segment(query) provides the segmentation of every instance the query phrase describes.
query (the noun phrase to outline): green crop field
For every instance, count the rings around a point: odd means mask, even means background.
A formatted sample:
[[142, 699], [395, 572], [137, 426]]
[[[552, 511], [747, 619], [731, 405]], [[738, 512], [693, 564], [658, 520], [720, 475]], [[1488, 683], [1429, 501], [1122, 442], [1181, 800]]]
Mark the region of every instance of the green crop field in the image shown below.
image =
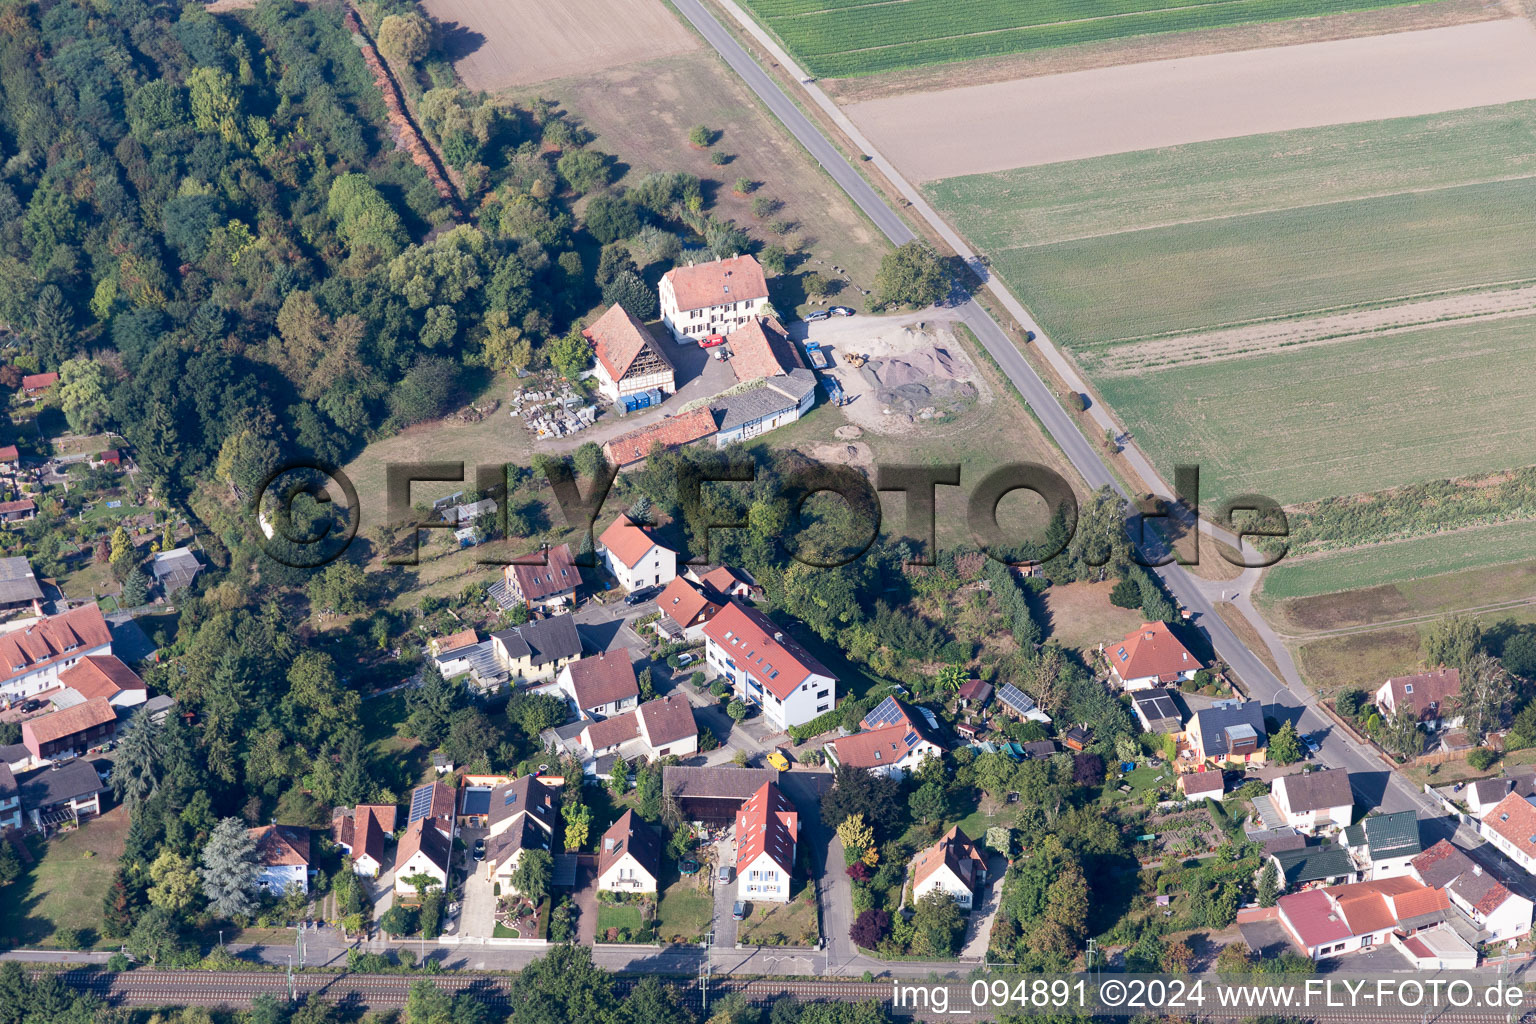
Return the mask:
[[844, 77], [1126, 37], [1292, 19], [1411, 4], [1417, 0], [1037, 0], [1027, 4], [1009, 0], [743, 0], [745, 4], [814, 75]]
[[1262, 590], [1266, 599], [1276, 599], [1308, 597], [1536, 558], [1536, 524], [1517, 522], [1306, 558], [1281, 562], [1266, 572]]

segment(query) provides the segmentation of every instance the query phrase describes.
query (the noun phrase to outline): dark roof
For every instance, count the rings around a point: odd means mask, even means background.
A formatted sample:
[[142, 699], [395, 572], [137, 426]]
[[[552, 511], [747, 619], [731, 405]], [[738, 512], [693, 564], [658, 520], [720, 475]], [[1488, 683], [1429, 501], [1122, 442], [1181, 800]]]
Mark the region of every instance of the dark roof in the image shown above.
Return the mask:
[[489, 822], [493, 826], [527, 812], [528, 816], [536, 818], [546, 830], [552, 830], [554, 825], [554, 798], [552, 790], [533, 776], [525, 775], [511, 782], [498, 785], [493, 789], [490, 800]]
[[1249, 837], [1261, 843], [1265, 856], [1282, 851], [1302, 849], [1308, 844], [1305, 836], [1289, 828], [1282, 828], [1257, 836]]
[[1473, 871], [1475, 863], [1470, 856], [1446, 840], [1442, 839], [1413, 859], [1412, 864], [1421, 881], [1432, 888], [1444, 888], [1459, 877]]
[[43, 768], [20, 776], [17, 781], [23, 807], [29, 810], [40, 810], [71, 799], [90, 796], [105, 789], [96, 771], [85, 759], [75, 759], [54, 767]]
[[0, 604], [12, 604], [41, 599], [43, 595], [28, 560], [24, 557], [12, 557], [0, 558]]
[[570, 663], [561, 672], [570, 674], [571, 685], [578, 711], [585, 711], [639, 696], [638, 681], [628, 649], [621, 647], [614, 651], [602, 653]]
[[518, 851], [524, 849], [550, 850], [550, 834], [538, 826], [532, 819], [533, 815], [524, 815], [521, 819], [488, 840], [486, 854], [488, 859], [497, 864], [503, 863]]
[[1255, 731], [1261, 747], [1265, 744], [1266, 736], [1262, 701], [1235, 702], [1231, 701], [1196, 711], [1194, 717], [1199, 722], [1205, 756], [1223, 757], [1228, 751], [1226, 730], [1235, 726], [1247, 725]]
[[1349, 773], [1344, 769], [1327, 769], [1322, 771], [1285, 776], [1283, 780], [1288, 805], [1292, 812], [1299, 813], [1352, 805], [1354, 800], [1349, 781]]
[[562, 659], [581, 656], [582, 646], [573, 617], [568, 613], [531, 621], [515, 628], [532, 654], [531, 663], [536, 667]]
[[1143, 719], [1149, 730], [1153, 732], [1175, 732], [1182, 723], [1182, 714], [1170, 691], [1164, 688], [1151, 689], [1132, 692], [1131, 697], [1139, 718]]
[[190, 549], [180, 548], [156, 554], [151, 566], [154, 576], [168, 590], [180, 589], [190, 584], [202, 567]]
[[745, 801], [766, 783], [777, 781], [778, 772], [769, 768], [758, 769], [729, 766], [693, 767], [685, 766], [666, 766], [663, 770], [664, 792], [678, 798], [719, 798]]
[[1416, 855], [1422, 851], [1416, 815], [1411, 809], [1392, 813], [1372, 815], [1345, 829], [1345, 843], [1351, 847], [1367, 846], [1373, 860]]
[[960, 699], [973, 701], [979, 705], [985, 705], [991, 698], [993, 694], [993, 685], [980, 679], [971, 679], [960, 688], [957, 695]]
[[0, 799], [8, 800], [18, 793], [18, 784], [8, 762], [0, 759]]
[[1298, 849], [1277, 851], [1271, 855], [1278, 865], [1288, 886], [1352, 875], [1354, 870], [1348, 851], [1338, 846], [1311, 846]]
[[1513, 780], [1502, 777], [1483, 779], [1472, 783], [1470, 787], [1471, 793], [1475, 793], [1480, 805], [1497, 803], [1510, 791]]
[[599, 847], [598, 877], [602, 876], [627, 850], [654, 879], [660, 879], [660, 844], [654, 831], [631, 810], [627, 810], [604, 834]]
[[713, 402], [711, 408], [720, 414], [718, 431], [725, 432], [767, 417], [796, 409], [809, 393], [814, 391], [816, 382], [811, 370], [797, 368], [786, 374], [765, 378], [757, 385], [740, 392], [722, 395]]
[[23, 743], [11, 744], [13, 745], [0, 746], [0, 763], [9, 764], [13, 762], [20, 762], [29, 759], [32, 754]]
[[1053, 756], [1057, 751], [1056, 743], [1051, 740], [1040, 740], [1021, 744], [1027, 758], [1041, 758]]
[[462, 793], [460, 813], [464, 815], [473, 815], [482, 816], [489, 813], [491, 790], [485, 787], [466, 787]]

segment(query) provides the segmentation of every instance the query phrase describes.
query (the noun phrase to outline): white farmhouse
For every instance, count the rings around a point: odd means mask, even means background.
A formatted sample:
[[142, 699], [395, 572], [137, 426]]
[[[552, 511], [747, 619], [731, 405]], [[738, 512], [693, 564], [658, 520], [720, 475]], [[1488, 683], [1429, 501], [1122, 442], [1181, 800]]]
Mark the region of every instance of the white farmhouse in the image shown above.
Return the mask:
[[704, 625], [707, 665], [731, 685], [739, 699], [760, 706], [768, 720], [780, 731], [804, 723], [833, 708], [836, 698], [836, 678], [798, 643], [759, 611], [731, 601]]
[[936, 844], [919, 852], [911, 862], [910, 871], [912, 879], [914, 900], [920, 900], [929, 892], [939, 890], [950, 894], [960, 907], [968, 911], [972, 908], [975, 891], [986, 882], [987, 870], [985, 858], [970, 838], [955, 825]]
[[632, 591], [646, 587], [667, 584], [677, 576], [677, 557], [675, 552], [655, 541], [648, 530], [636, 524], [625, 514], [621, 514], [602, 534], [599, 541], [601, 553], [607, 567], [625, 590]]
[[736, 817], [737, 867], [738, 896], [745, 901], [789, 902], [799, 825], [798, 815], [793, 806], [774, 783], [764, 783], [739, 809]]
[[600, 392], [611, 401], [618, 402], [622, 397], [655, 389], [670, 395], [676, 390], [674, 369], [641, 322], [616, 302], [582, 334], [593, 344], [596, 377]]
[[661, 320], [678, 342], [697, 341], [708, 336], [729, 334], [756, 318], [769, 312], [767, 285], [762, 269], [751, 255], [743, 255], [707, 263], [675, 268], [662, 277], [659, 287]]
[[1462, 716], [1450, 711], [1450, 705], [1460, 691], [1460, 675], [1457, 669], [1442, 668], [1437, 670], [1387, 679], [1374, 695], [1374, 702], [1384, 715], [1391, 716], [1401, 707], [1409, 708], [1417, 719], [1432, 731], [1445, 727], [1455, 728], [1461, 724]]
[[1272, 797], [1274, 805], [1290, 827], [1309, 831], [1331, 827], [1347, 827], [1351, 821], [1354, 801], [1347, 770], [1342, 769], [1328, 769], [1323, 771], [1285, 776], [1275, 780], [1272, 786]]

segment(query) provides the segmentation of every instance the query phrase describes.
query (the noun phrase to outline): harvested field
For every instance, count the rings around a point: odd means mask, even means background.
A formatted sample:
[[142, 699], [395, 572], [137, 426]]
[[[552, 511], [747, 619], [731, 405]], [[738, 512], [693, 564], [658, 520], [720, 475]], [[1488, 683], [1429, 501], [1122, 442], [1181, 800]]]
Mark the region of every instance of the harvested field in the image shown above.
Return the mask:
[[910, 179], [925, 181], [1229, 138], [1337, 124], [1399, 118], [1536, 98], [1536, 27], [1525, 19], [1508, 18], [1432, 29], [1119, 66], [922, 93], [909, 93], [849, 105], [848, 115]]
[[1384, 679], [1418, 670], [1423, 666], [1419, 630], [1413, 625], [1339, 637], [1319, 639], [1299, 645], [1294, 654], [1298, 669], [1310, 687], [1325, 699], [1332, 699], [1345, 689], [1358, 688], [1371, 692], [1379, 687]]
[[1536, 563], [1520, 563], [1446, 574], [1357, 590], [1279, 601], [1264, 610], [1280, 629], [1300, 633], [1341, 629], [1424, 616], [1438, 616], [1465, 609], [1536, 600]]
[[695, 49], [699, 42], [660, 0], [562, 0], [558, 4], [531, 0], [499, 0], [493, 4], [477, 0], [422, 0], [422, 9], [437, 22], [457, 74], [469, 89], [491, 91], [563, 77], [578, 68], [595, 71]]
[[807, 69], [820, 76], [849, 76], [1097, 41], [1248, 23], [1277, 21], [1392, 6], [1394, 0], [1211, 0], [1181, 3], [1158, 0], [1040, 0], [1027, 4], [998, 0], [743, 0], [743, 4], [776, 34]]

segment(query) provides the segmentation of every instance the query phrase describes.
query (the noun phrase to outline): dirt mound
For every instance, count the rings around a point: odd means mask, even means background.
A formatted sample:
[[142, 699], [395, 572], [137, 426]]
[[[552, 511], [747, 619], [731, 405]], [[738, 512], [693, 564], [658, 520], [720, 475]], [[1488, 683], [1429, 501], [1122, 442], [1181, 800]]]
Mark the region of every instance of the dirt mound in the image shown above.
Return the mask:
[[947, 349], [933, 345], [918, 349], [901, 357], [870, 360], [860, 371], [872, 385], [885, 388], [898, 388], [906, 385], [923, 384], [930, 378], [954, 380], [961, 376], [961, 370], [957, 362]]

